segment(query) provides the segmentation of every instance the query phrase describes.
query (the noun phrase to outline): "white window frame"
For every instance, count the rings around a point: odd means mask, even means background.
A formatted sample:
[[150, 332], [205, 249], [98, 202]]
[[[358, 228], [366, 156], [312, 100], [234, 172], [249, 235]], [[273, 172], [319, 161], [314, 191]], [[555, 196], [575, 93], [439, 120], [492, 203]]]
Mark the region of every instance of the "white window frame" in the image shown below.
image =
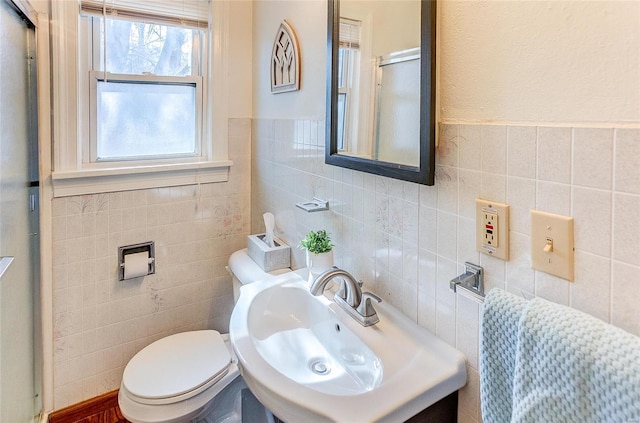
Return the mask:
[[104, 57], [100, 52], [101, 36], [100, 23], [103, 16], [87, 16], [80, 21], [78, 46], [81, 67], [86, 65], [86, 69], [80, 68], [80, 87], [90, 86], [88, 96], [85, 92], [80, 93], [81, 110], [89, 110], [89, 115], [81, 122], [83, 133], [82, 141], [83, 167], [88, 168], [101, 168], [112, 167], [114, 163], [141, 166], [152, 163], [150, 157], [145, 157], [141, 162], [135, 162], [135, 158], [126, 158], [97, 161], [97, 80], [104, 80], [124, 82], [194, 83], [196, 87], [196, 157], [192, 154], [188, 156], [158, 159], [152, 164], [165, 163], [185, 163], [202, 161], [201, 155], [206, 126], [212, 123], [203, 119], [207, 108], [203, 101], [203, 91], [206, 91], [206, 80], [201, 75], [208, 74], [208, 56], [209, 50], [207, 37], [199, 35], [194, 35], [192, 52], [192, 69], [197, 69], [195, 76], [172, 77], [168, 76], [144, 75], [123, 75], [104, 72], [102, 62]]
[[[91, 137], [89, 129], [90, 112], [89, 99], [92, 84], [96, 76], [89, 72], [95, 59], [88, 54], [89, 37], [82, 37], [85, 28], [81, 28], [78, 3], [74, 1], [52, 1], [52, 65], [54, 138], [52, 179], [55, 197], [191, 184], [228, 181], [229, 168], [233, 163], [228, 159], [227, 118], [228, 91], [226, 82], [228, 7], [228, 2], [212, 0], [212, 21], [210, 25], [210, 43], [205, 43], [208, 57], [203, 67], [201, 102], [204, 107], [199, 156], [166, 158], [151, 160], [91, 161]], [[130, 74], [125, 79], [134, 79]]]

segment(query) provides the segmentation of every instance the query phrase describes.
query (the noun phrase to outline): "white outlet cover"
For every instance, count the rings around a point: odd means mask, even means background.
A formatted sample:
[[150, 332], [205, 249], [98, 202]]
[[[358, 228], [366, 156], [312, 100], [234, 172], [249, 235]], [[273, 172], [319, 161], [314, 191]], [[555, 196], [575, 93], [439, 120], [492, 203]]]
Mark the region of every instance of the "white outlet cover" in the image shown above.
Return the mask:
[[[506, 204], [480, 199], [476, 199], [476, 249], [480, 252], [506, 261], [509, 260], [509, 206]], [[482, 242], [485, 238], [486, 232], [484, 217], [485, 213], [492, 213], [497, 215], [497, 224], [494, 233], [497, 233], [497, 242], [492, 245]]]
[[[535, 210], [531, 210], [531, 262], [534, 269], [548, 273], [570, 281], [574, 281], [574, 231], [573, 218], [571, 217], [553, 214]], [[549, 251], [545, 251], [545, 246], [550, 243]]]

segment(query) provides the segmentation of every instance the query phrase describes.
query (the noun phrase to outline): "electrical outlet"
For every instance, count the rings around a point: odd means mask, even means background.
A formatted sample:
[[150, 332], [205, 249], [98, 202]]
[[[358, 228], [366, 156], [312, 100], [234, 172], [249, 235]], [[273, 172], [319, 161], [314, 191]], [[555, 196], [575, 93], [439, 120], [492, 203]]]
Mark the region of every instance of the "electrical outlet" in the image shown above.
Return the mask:
[[480, 199], [476, 199], [476, 249], [481, 252], [504, 260], [509, 260], [509, 206], [505, 204]]
[[482, 214], [483, 226], [482, 230], [483, 230], [482, 244], [487, 246], [499, 247], [499, 225], [498, 216], [497, 212], [483, 211]]

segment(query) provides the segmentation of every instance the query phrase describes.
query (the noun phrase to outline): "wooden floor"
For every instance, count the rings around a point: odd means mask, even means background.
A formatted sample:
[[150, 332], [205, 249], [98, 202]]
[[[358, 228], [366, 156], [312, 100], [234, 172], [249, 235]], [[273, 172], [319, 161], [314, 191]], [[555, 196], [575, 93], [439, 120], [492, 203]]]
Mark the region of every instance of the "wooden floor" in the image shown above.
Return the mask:
[[115, 407], [95, 414], [91, 416], [78, 420], [69, 421], [69, 423], [131, 423], [123, 417], [117, 404]]
[[118, 406], [117, 399], [118, 390], [116, 390], [72, 406], [56, 411], [49, 416], [49, 423], [131, 423], [124, 418]]

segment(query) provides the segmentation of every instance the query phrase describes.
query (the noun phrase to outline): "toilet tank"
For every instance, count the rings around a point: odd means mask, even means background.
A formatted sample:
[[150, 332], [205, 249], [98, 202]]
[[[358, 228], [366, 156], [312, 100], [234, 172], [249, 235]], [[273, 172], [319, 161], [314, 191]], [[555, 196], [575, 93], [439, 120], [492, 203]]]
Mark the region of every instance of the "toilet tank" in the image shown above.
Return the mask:
[[239, 295], [239, 289], [242, 285], [273, 277], [280, 274], [286, 273], [292, 270], [289, 268], [277, 269], [270, 272], [266, 272], [256, 263], [251, 259], [247, 253], [247, 248], [235, 252], [230, 256], [227, 269], [232, 277], [233, 283], [234, 303], [237, 302]]

